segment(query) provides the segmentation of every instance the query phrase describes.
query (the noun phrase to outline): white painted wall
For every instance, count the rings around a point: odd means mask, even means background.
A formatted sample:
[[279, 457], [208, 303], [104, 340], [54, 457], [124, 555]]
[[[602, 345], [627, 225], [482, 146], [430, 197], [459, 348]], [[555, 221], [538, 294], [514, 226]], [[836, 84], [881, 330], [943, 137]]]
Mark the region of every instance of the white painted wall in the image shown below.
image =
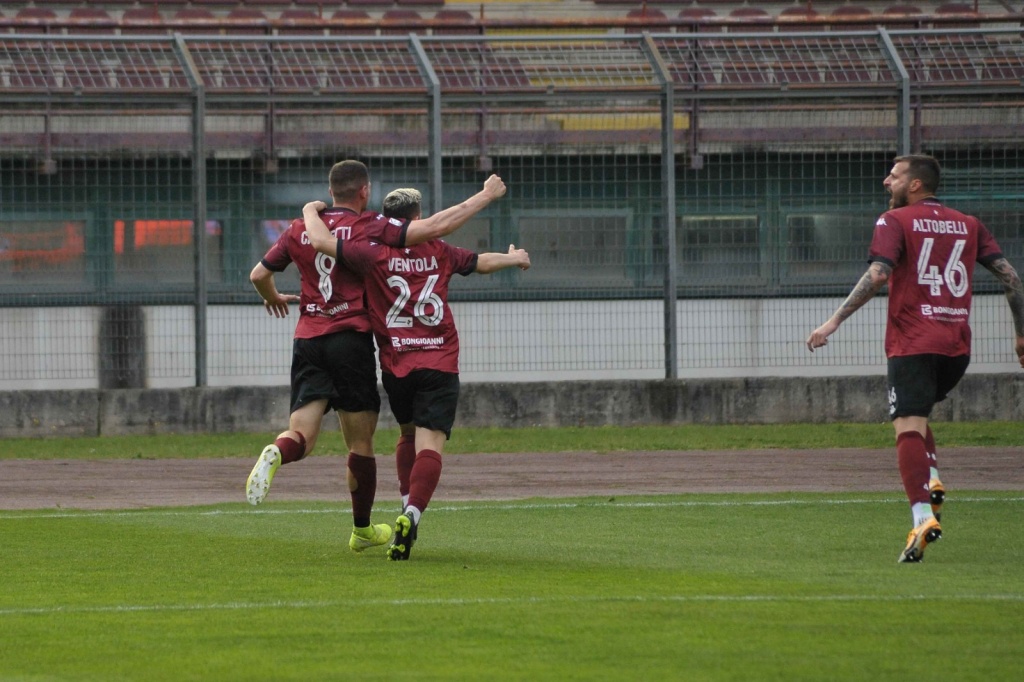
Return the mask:
[[[452, 307], [461, 333], [463, 382], [485, 382], [620, 379], [657, 379], [663, 377], [662, 302], [646, 301], [605, 301], [453, 303]], [[886, 300], [875, 299], [844, 324], [828, 346], [811, 355], [804, 346], [804, 338], [833, 312], [843, 298], [777, 299], [685, 300], [678, 303], [680, 378], [713, 378], [783, 376], [877, 375], [885, 373], [883, 343]], [[0, 390], [98, 389], [97, 337], [100, 313], [99, 308], [0, 308]], [[261, 305], [209, 307], [209, 385], [288, 385], [295, 314], [284, 320], [268, 316]], [[184, 306], [146, 307], [148, 388], [175, 388], [194, 386], [192, 308]], [[976, 296], [972, 319], [974, 342], [972, 373], [1020, 372], [1014, 356], [1011, 318], [1003, 295]]]

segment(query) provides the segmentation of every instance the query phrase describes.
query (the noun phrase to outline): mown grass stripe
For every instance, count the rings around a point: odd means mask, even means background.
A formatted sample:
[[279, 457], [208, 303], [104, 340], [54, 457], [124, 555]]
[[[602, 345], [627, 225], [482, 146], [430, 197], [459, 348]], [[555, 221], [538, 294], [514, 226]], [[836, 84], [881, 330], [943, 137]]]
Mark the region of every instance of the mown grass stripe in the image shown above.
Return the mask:
[[564, 596], [542, 597], [393, 599], [241, 602], [206, 604], [171, 604], [84, 606], [20, 607], [0, 609], [0, 617], [27, 615], [111, 613], [223, 611], [267, 609], [314, 609], [377, 606], [443, 606], [518, 605], [578, 603], [767, 603], [901, 602], [930, 601], [942, 600], [964, 602], [1024, 602], [1024, 594], [928, 594], [906, 595], [863, 595], [851, 594], [829, 595], [778, 595], [762, 594], [740, 595], [705, 595], [690, 595]]
[[[620, 502], [616, 501], [596, 501], [537, 503], [495, 503], [481, 502], [473, 504], [445, 504], [433, 505], [429, 508], [431, 512], [500, 511], [521, 511], [558, 509], [631, 508], [738, 507], [885, 504], [905, 502], [904, 498], [887, 497], [870, 499], [819, 499], [815, 500], [795, 499], [769, 500], [697, 500]], [[238, 509], [220, 510], [147, 508], [149, 509], [45, 512], [12, 512], [0, 513], [0, 520], [53, 519], [71, 519], [97, 517], [112, 518], [142, 516], [208, 516], [328, 514], [349, 513], [349, 509], [343, 505], [335, 509]], [[1024, 496], [1010, 497], [957, 497], [949, 500], [957, 504], [969, 503], [1024, 502]], [[377, 508], [382, 513], [389, 509], [387, 504]]]

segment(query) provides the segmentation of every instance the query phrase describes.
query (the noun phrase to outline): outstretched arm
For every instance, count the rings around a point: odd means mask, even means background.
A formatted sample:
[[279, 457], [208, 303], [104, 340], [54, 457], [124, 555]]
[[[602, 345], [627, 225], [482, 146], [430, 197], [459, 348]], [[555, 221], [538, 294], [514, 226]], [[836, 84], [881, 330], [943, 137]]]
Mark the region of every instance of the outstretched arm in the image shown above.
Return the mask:
[[869, 267], [846, 299], [833, 314], [831, 318], [814, 331], [806, 341], [807, 348], [812, 352], [817, 348], [827, 345], [829, 336], [833, 334], [843, 322], [872, 298], [887, 283], [892, 271], [891, 266], [875, 260]]
[[1015, 349], [1020, 365], [1024, 368], [1024, 287], [1018, 274], [1010, 263], [1004, 258], [1000, 258], [990, 264], [985, 264], [986, 268], [993, 273], [1003, 286], [1013, 319], [1015, 335]]
[[461, 203], [443, 210], [425, 219], [412, 220], [407, 230], [405, 245], [411, 246], [450, 234], [491, 203], [505, 194], [506, 188], [501, 178], [492, 174], [485, 182], [482, 190]]
[[481, 274], [489, 274], [505, 268], [517, 266], [522, 270], [527, 270], [530, 266], [530, 261], [529, 254], [523, 249], [515, 249], [514, 244], [510, 244], [508, 253], [486, 252], [478, 255], [477, 266], [475, 272]]
[[269, 314], [279, 318], [286, 317], [288, 313], [288, 306], [290, 302], [296, 302], [300, 301], [300, 296], [282, 294], [277, 291], [273, 272], [266, 268], [262, 263], [258, 263], [251, 272], [250, 280], [263, 300], [265, 308]]
[[337, 239], [330, 232], [326, 225], [320, 217], [319, 212], [327, 208], [326, 203], [321, 201], [313, 201], [306, 204], [303, 208], [303, 220], [310, 243], [317, 251], [333, 258], [337, 256]]

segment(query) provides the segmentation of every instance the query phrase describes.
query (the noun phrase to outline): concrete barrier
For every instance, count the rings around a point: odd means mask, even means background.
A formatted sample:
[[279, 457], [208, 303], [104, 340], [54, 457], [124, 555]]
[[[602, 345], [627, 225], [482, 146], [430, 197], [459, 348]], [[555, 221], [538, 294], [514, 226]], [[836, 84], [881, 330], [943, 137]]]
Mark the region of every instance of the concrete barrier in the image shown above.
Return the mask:
[[[456, 427], [548, 427], [613, 425], [821, 423], [832, 422], [883, 422], [888, 419], [884, 376], [860, 377], [722, 379], [718, 380], [602, 381], [515, 383], [473, 383], [463, 384]], [[229, 387], [223, 388], [85, 390], [0, 392], [0, 435], [5, 438], [180, 433], [277, 432], [286, 428], [289, 411], [288, 387]], [[936, 421], [1016, 421], [1024, 417], [1024, 374], [967, 375], [949, 398], [937, 406], [932, 417]], [[380, 428], [395, 426], [384, 394]], [[325, 429], [337, 428], [335, 415], [325, 415]]]

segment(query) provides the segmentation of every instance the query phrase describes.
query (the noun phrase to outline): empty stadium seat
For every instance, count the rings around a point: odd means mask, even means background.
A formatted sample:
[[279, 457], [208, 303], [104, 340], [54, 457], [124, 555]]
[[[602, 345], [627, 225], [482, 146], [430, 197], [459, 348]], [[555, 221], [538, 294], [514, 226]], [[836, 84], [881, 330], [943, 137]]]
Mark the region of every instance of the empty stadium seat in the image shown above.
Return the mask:
[[142, 35], [153, 34], [168, 34], [165, 17], [154, 7], [139, 6], [126, 9], [122, 15], [120, 25], [122, 34]]
[[867, 30], [875, 28], [876, 23], [873, 19], [873, 12], [867, 7], [856, 5], [843, 5], [831, 11], [829, 15], [830, 18], [842, 20], [834, 23], [834, 30]]
[[[882, 16], [888, 20], [884, 25], [889, 29], [895, 30], [908, 29], [912, 29], [917, 27], [917, 22], [908, 20], [912, 18], [923, 18], [924, 14], [917, 6], [902, 4], [887, 7], [882, 11]], [[892, 21], [895, 19], [905, 19], [909, 21]]]
[[933, 14], [938, 17], [962, 16], [965, 20], [959, 21], [943, 21], [935, 23], [935, 28], [943, 29], [956, 28], [972, 28], [978, 26], [977, 18], [978, 16], [974, 9], [973, 5], [961, 3], [949, 3], [938, 6]]
[[[328, 34], [335, 35], [363, 36], [368, 35], [376, 35], [376, 25], [371, 21], [371, 17], [366, 11], [354, 9], [339, 9], [332, 14], [331, 19], [331, 24], [328, 25]], [[347, 21], [362, 21], [367, 22], [365, 26], [345, 26], [335, 25], [339, 22], [345, 22]]]
[[324, 23], [316, 11], [309, 9], [290, 8], [282, 11], [277, 19], [272, 22], [278, 35], [323, 35], [325, 31]]
[[425, 29], [423, 26], [422, 17], [416, 10], [404, 9], [392, 9], [384, 12], [380, 32], [381, 35], [406, 35], [410, 33], [424, 33]]
[[779, 24], [779, 31], [815, 31], [824, 30], [824, 25], [820, 22], [821, 16], [817, 11], [810, 8], [802, 6], [785, 7], [777, 14], [776, 18]]
[[220, 33], [220, 24], [219, 17], [210, 10], [202, 7], [183, 7], [176, 11], [172, 18], [174, 25], [173, 31], [185, 34], [215, 34]]
[[51, 32], [51, 24], [57, 17], [56, 13], [51, 9], [31, 6], [33, 7], [22, 7], [13, 17], [15, 24], [12, 30], [16, 33], [47, 33]]
[[483, 31], [475, 25], [475, 18], [470, 12], [463, 10], [438, 10], [434, 16], [434, 20], [447, 25], [440, 27], [436, 25], [433, 29], [433, 35], [480, 35]]
[[67, 33], [72, 34], [112, 34], [116, 32], [116, 23], [110, 14], [102, 8], [89, 6], [71, 8], [67, 18], [68, 24]]
[[265, 35], [270, 33], [270, 26], [267, 16], [260, 10], [254, 7], [240, 6], [230, 10], [223, 20], [223, 24], [230, 24], [229, 28], [224, 29], [225, 35]]
[[[655, 8], [641, 7], [643, 8], [629, 10], [626, 15], [626, 19], [637, 21], [637, 25], [625, 27], [625, 33], [639, 33], [644, 31], [659, 32], [669, 31], [670, 27], [663, 25], [659, 26], [656, 22], [668, 20], [666, 14], [659, 9]], [[654, 25], [649, 24], [654, 21]]]
[[772, 32], [774, 21], [771, 14], [761, 8], [753, 7], [742, 7], [734, 10], [729, 14], [729, 18], [741, 23], [734, 24], [727, 26], [727, 31], [732, 33], [755, 32]]

